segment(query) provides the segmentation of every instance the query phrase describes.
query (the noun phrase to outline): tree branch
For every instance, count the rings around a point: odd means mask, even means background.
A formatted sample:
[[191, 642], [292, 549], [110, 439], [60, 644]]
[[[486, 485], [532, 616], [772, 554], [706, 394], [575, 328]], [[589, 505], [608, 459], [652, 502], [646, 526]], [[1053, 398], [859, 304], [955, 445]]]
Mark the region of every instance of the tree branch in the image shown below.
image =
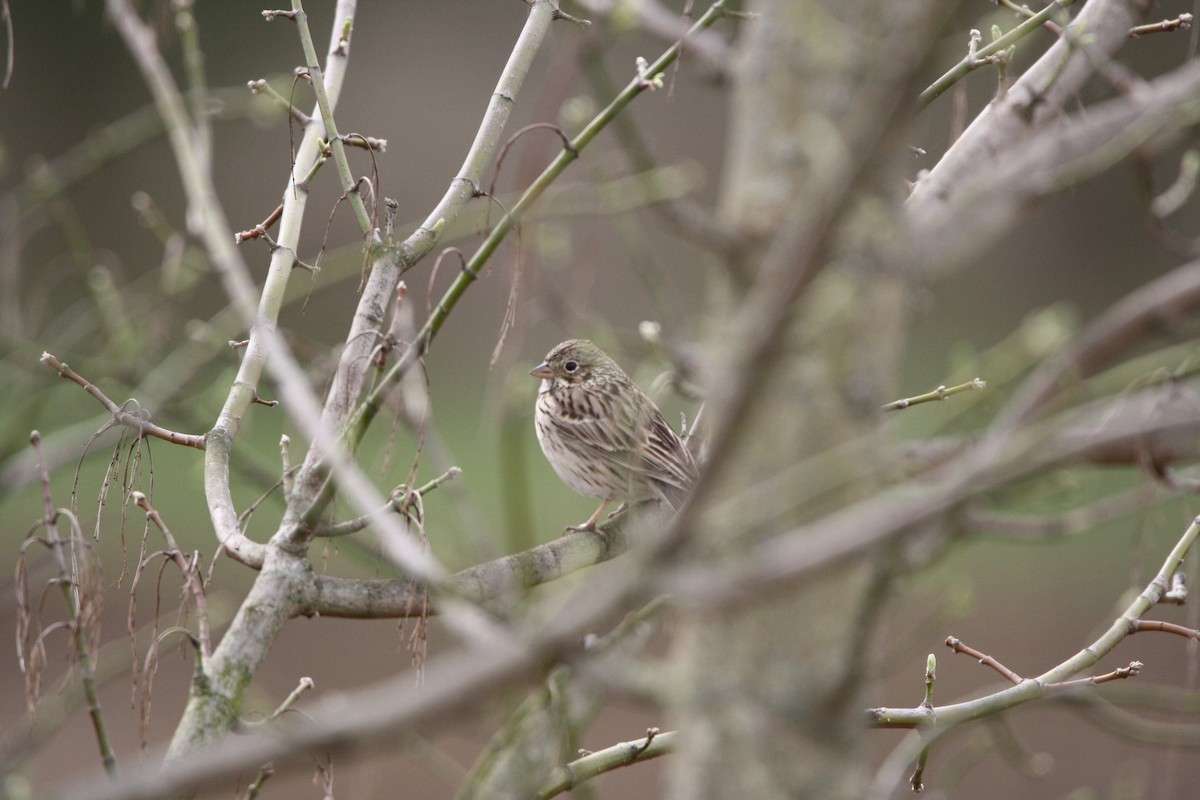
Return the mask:
[[[1060, 113], [1094, 71], [1090, 59], [1072, 44], [1072, 36], [1063, 36], [1014, 83], [1003, 98], [992, 103], [980, 113], [914, 190], [908, 203], [910, 216], [920, 219], [932, 208], [951, 205], [978, 178], [980, 163], [1003, 162], [1009, 155], [1023, 150], [1029, 133], [1042, 127], [1046, 120]], [[1128, 41], [1128, 31], [1151, 5], [1150, 0], [1093, 0], [1086, 4], [1067, 29], [1088, 37], [1090, 50], [1108, 57]]]
[[[614, 558], [627, 550], [624, 515], [596, 532], [573, 532], [530, 550], [500, 558], [471, 567], [448, 577], [437, 586], [440, 592], [474, 603], [483, 603], [501, 596], [555, 580], [582, 569]], [[439, 613], [436, 601], [427, 608], [421, 606], [427, 589], [405, 579], [353, 579], [318, 575], [314, 577], [316, 589], [311, 605], [297, 609], [297, 614], [358, 618], [391, 618], [415, 616], [423, 612]]]
[[596, 776], [622, 767], [656, 758], [674, 752], [678, 735], [676, 731], [659, 732], [657, 728], [651, 728], [645, 738], [616, 744], [598, 751], [591, 752], [555, 770], [537, 796], [541, 800], [546, 800], [573, 789]]
[[930, 525], [964, 501], [1022, 477], [1075, 460], [1105, 461], [1116, 457], [1127, 463], [1131, 450], [1142, 453], [1143, 462], [1164, 463], [1183, 448], [1194, 450], [1200, 427], [1194, 402], [1168, 387], [1141, 392], [1117, 403], [1098, 401], [1080, 411], [1065, 413], [1012, 433], [987, 435], [960, 455], [926, 476], [904, 483], [796, 529], [769, 539], [748, 554], [744, 566], [716, 573], [710, 570], [679, 567], [664, 579], [668, 589], [692, 602], [722, 606], [739, 602], [852, 558], [869, 548], [903, 536], [923, 526]]
[[[423, 224], [401, 243], [386, 242], [376, 253], [369, 276], [365, 284], [322, 411], [322, 424], [326, 430], [342, 431], [358, 401], [372, 353], [383, 330], [385, 316], [401, 275], [432, 251], [482, 183], [484, 173], [492, 158], [523, 82], [553, 18], [554, 4], [548, 0], [539, 0], [531, 5], [529, 15], [491, 96], [479, 128], [456, 177]], [[318, 491], [330, 470], [324, 449], [315, 447], [308, 451], [285, 516], [294, 529], [290, 536], [296, 546], [303, 546], [307, 540], [305, 528], [294, 523], [316, 518], [333, 498], [332, 491]], [[360, 438], [361, 432], [348, 440], [353, 450]]]
[[[1088, 325], [1062, 354], [1046, 360], [1024, 383], [993, 423], [993, 430], [1009, 429], [1030, 419], [1073, 383], [1082, 382], [1112, 364], [1117, 356], [1155, 337], [1173, 334], [1193, 317], [1200, 305], [1200, 262], [1193, 262], [1169, 272], [1128, 294]], [[1200, 85], [1200, 71], [1197, 71], [1197, 85]]]
[[[869, 713], [874, 727], [904, 727], [935, 726], [941, 729], [997, 713], [1046, 696], [1049, 691], [1060, 692], [1071, 683], [1068, 679], [1093, 666], [1132, 633], [1141, 617], [1161, 600], [1169, 585], [1172, 577], [1181, 567], [1185, 556], [1200, 534], [1200, 517], [1196, 517], [1179, 539], [1154, 577], [1101, 636], [1070, 658], [1035, 678], [1022, 680], [1013, 687], [977, 699], [935, 708], [894, 709], [884, 708], [871, 709]], [[1135, 674], [1141, 665], [1137, 663], [1122, 674], [1114, 673], [1109, 679]], [[1006, 673], [1010, 680], [1017, 676]], [[1099, 680], [1088, 679], [1089, 685]]]
[[114, 421], [135, 431], [141, 436], [152, 436], [175, 444], [179, 444], [202, 450], [206, 448], [203, 435], [185, 434], [169, 430], [150, 422], [143, 416], [129, 412], [114, 402], [99, 388], [81, 376], [54, 355], [44, 351], [41, 357], [41, 362], [55, 369], [61, 377], [69, 379], [79, 385], [109, 411]]

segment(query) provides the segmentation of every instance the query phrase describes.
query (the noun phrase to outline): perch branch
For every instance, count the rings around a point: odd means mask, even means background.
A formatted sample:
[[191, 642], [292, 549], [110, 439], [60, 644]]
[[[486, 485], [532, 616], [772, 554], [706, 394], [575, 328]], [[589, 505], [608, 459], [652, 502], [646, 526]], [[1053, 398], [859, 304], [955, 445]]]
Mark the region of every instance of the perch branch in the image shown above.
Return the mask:
[[[475, 603], [482, 603], [515, 591], [542, 584], [616, 557], [627, 549], [622, 517], [606, 525], [597, 533], [587, 531], [570, 533], [527, 551], [503, 557], [468, 568], [449, 577], [438, 586], [441, 591], [453, 597]], [[316, 590], [313, 605], [299, 610], [300, 614], [355, 618], [404, 618], [424, 612], [438, 613], [437, 603], [426, 607], [421, 604], [426, 590], [407, 579], [353, 579], [330, 576], [315, 576]]]

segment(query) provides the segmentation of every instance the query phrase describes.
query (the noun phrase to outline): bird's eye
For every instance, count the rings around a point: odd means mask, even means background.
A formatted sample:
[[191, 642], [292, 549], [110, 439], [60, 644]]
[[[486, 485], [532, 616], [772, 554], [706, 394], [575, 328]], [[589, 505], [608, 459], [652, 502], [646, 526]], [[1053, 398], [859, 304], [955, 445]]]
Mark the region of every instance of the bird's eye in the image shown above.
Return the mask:
[[568, 360], [563, 364], [564, 370], [568, 373], [573, 373], [577, 370], [579, 366], [577, 362], [573, 360]]

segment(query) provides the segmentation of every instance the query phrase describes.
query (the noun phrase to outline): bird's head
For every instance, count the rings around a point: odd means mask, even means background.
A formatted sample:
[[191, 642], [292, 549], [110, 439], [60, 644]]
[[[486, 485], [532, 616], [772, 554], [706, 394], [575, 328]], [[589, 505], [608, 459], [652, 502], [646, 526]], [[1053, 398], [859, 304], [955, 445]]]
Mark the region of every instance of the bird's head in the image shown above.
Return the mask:
[[543, 379], [539, 392], [548, 391], [556, 385], [565, 386], [579, 385], [613, 370], [619, 371], [619, 367], [598, 347], [588, 340], [575, 339], [562, 342], [550, 351], [543, 362], [530, 371], [531, 375]]

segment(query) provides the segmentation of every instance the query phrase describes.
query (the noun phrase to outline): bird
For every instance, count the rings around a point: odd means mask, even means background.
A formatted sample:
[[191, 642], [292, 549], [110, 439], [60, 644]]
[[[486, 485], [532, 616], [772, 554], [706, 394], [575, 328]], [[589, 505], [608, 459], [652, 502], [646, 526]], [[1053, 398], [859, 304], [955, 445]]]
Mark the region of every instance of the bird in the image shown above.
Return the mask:
[[535, 429], [542, 451], [559, 477], [576, 492], [603, 502], [584, 524], [566, 526], [567, 531], [596, 531], [597, 520], [611, 501], [661, 500], [676, 508], [685, 499], [697, 477], [697, 465], [690, 451], [664, 418], [657, 406], [601, 348], [586, 339], [571, 339], [556, 345], [530, 373], [541, 380], [535, 406]]

